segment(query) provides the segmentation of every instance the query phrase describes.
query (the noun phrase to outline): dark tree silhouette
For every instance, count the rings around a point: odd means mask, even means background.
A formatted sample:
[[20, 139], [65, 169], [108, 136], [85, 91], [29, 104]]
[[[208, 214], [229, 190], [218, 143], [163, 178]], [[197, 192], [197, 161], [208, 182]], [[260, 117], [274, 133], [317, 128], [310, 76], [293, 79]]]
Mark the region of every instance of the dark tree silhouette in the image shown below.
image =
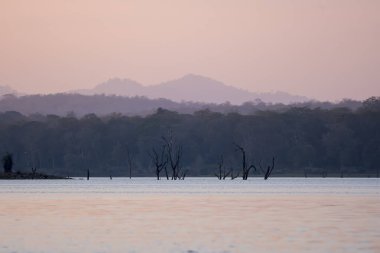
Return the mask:
[[3, 165], [4, 173], [12, 173], [13, 162], [13, 158], [12, 154], [8, 153], [7, 153], [3, 156], [2, 161]]
[[172, 170], [172, 180], [183, 179], [185, 178], [187, 171], [183, 172], [181, 177], [181, 170], [180, 163], [182, 156], [182, 145], [176, 144], [175, 140], [173, 136], [172, 131], [169, 131], [169, 135], [168, 137], [162, 136], [162, 140], [164, 141], [166, 148], [165, 148], [170, 166]]
[[180, 180], [184, 180], [187, 174], [188, 170], [186, 170], [182, 173], [183, 174], [178, 177]]
[[233, 170], [231, 170], [231, 180], [233, 180], [237, 178], [237, 176], [238, 178], [240, 174], [238, 171], [238, 173], [234, 175]]
[[215, 176], [220, 180], [222, 179], [222, 175], [223, 161], [223, 156], [222, 154], [218, 163], [218, 173], [215, 173]]
[[242, 156], [242, 171], [243, 175], [242, 176], [243, 180], [247, 180], [249, 175], [250, 170], [251, 170], [253, 167], [255, 171], [256, 169], [256, 167], [252, 164], [253, 165], [248, 165], [247, 162], [245, 149], [239, 145], [235, 143], [236, 149], [236, 150], [241, 152]]
[[132, 154], [131, 153], [127, 147], [127, 160], [129, 171], [129, 177], [131, 180], [132, 176], [132, 171], [134, 163]]
[[272, 159], [272, 163], [271, 167], [269, 164], [267, 167], [267, 169], [264, 176], [264, 180], [267, 180], [271, 174], [274, 168], [275, 162], [275, 157], [273, 157]]
[[224, 158], [222, 154], [218, 163], [218, 173], [215, 173], [215, 176], [220, 180], [225, 180], [230, 174], [232, 170], [226, 171], [225, 167], [223, 166], [224, 160]]
[[166, 149], [164, 144], [161, 149], [160, 155], [155, 148], [153, 148], [151, 153], [149, 153], [150, 156], [155, 167], [155, 171], [157, 179], [158, 180], [160, 180], [160, 174], [163, 169], [164, 171], [165, 169], [167, 181], [169, 178], [167, 171], [167, 167], [168, 159], [165, 153]]

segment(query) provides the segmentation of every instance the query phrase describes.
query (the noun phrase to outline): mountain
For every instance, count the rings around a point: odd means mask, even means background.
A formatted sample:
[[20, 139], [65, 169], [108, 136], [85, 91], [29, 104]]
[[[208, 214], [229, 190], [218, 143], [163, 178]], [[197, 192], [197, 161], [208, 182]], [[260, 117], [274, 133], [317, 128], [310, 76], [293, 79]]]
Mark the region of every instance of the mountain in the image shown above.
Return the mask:
[[181, 78], [165, 82], [157, 85], [145, 86], [135, 81], [128, 79], [124, 79], [114, 78], [98, 85], [92, 89], [72, 91], [76, 93], [87, 95], [102, 94], [108, 95], [131, 96], [145, 96], [149, 98], [162, 98], [169, 99], [176, 102], [189, 101], [207, 103], [222, 103], [229, 102], [233, 104], [241, 104], [248, 101], [260, 100], [269, 103], [282, 103], [286, 104], [298, 102], [304, 102], [309, 100], [307, 97], [293, 95], [283, 92], [267, 93], [256, 93], [226, 85], [219, 81], [206, 77], [192, 74], [188, 74]]
[[233, 104], [241, 104], [248, 101], [262, 100], [263, 102], [280, 103], [304, 102], [308, 100], [306, 97], [294, 96], [283, 92], [271, 93], [255, 93], [226, 85], [219, 81], [198, 75], [189, 74], [181, 78], [163, 83], [159, 85], [149, 87], [152, 97], [164, 97], [174, 101], [181, 101], [179, 100], [211, 103], [224, 103], [228, 101]]
[[131, 97], [136, 96], [143, 96], [145, 92], [145, 87], [139, 83], [130, 79], [124, 79], [114, 78], [107, 81], [96, 86], [92, 89], [85, 89], [77, 90], [70, 93], [76, 93], [84, 95], [92, 95], [101, 94], [110, 95], [127, 96]]

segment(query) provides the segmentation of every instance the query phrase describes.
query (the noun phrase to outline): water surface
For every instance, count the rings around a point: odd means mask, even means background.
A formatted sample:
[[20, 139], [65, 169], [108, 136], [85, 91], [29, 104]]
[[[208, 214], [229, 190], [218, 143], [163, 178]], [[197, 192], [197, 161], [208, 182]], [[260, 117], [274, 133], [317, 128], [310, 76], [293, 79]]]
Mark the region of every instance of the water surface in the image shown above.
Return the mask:
[[215, 178], [189, 178], [183, 181], [158, 181], [153, 178], [137, 178], [132, 180], [125, 178], [96, 178], [89, 180], [28, 180], [0, 181], [0, 252], [68, 252], [72, 253], [101, 252], [252, 252], [380, 252], [380, 181], [376, 179], [360, 179], [272, 178], [266, 181], [257, 178], [244, 181], [240, 179], [220, 181]]

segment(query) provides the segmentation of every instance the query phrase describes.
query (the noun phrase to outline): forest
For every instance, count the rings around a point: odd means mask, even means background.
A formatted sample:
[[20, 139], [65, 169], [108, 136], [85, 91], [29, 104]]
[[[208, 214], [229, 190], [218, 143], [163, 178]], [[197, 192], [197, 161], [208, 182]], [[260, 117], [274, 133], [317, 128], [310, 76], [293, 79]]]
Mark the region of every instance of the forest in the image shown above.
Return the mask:
[[[89, 114], [80, 117], [70, 114], [64, 116], [36, 114], [24, 115], [15, 111], [0, 112], [0, 154], [13, 154], [14, 170], [25, 171], [36, 170], [56, 175], [85, 177], [89, 170], [92, 176], [121, 176], [128, 177], [149, 176], [156, 177], [159, 169], [162, 177], [166, 177], [159, 164], [176, 168], [176, 177], [193, 176], [219, 176], [222, 170], [229, 175], [244, 177], [244, 166], [252, 166], [248, 177], [265, 177], [265, 167], [271, 167], [275, 159], [275, 166], [271, 176], [344, 177], [378, 177], [380, 165], [380, 98], [373, 97], [366, 100], [355, 110], [343, 107], [326, 108], [290, 107], [280, 111], [270, 110], [258, 110], [251, 114], [241, 114], [236, 112], [222, 113], [206, 109], [200, 110], [193, 113], [181, 113], [159, 108], [154, 113], [144, 116], [132, 116], [116, 113], [101, 116]], [[242, 153], [243, 148], [246, 165], [242, 165]]]
[[191, 101], [175, 102], [164, 98], [156, 99], [152, 99], [142, 96], [128, 97], [109, 95], [86, 95], [62, 93], [60, 94], [36, 95], [15, 96], [11, 94], [0, 96], [0, 112], [12, 111], [16, 111], [25, 115], [38, 114], [46, 115], [51, 114], [62, 116], [74, 113], [76, 116], [81, 117], [93, 113], [99, 116], [105, 116], [114, 113], [119, 113], [130, 116], [146, 116], [152, 114], [159, 108], [163, 108], [185, 114], [192, 114], [197, 111], [209, 109], [214, 112], [219, 112], [225, 114], [234, 112], [245, 115], [253, 114], [258, 111], [275, 111], [282, 112], [287, 110], [292, 107], [303, 107], [312, 108], [331, 109], [345, 107], [352, 110], [356, 110], [362, 105], [361, 101], [346, 99], [336, 103], [330, 102], [310, 101], [299, 103], [286, 104], [278, 103], [265, 103], [259, 99], [251, 101], [238, 105], [227, 102], [220, 104], [192, 102]]

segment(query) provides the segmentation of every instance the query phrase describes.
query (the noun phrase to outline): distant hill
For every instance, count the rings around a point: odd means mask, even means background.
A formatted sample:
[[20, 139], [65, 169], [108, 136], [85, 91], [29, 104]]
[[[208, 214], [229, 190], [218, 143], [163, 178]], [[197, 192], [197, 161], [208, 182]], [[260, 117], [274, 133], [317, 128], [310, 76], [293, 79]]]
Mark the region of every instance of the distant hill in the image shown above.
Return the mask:
[[74, 93], [89, 95], [100, 94], [126, 96], [145, 96], [149, 98], [165, 98], [177, 102], [187, 101], [207, 103], [222, 103], [229, 102], [233, 104], [241, 104], [248, 101], [260, 100], [267, 103], [282, 103], [286, 104], [310, 101], [307, 97], [292, 95], [285, 92], [263, 93], [256, 93], [226, 85], [219, 81], [199, 75], [189, 74], [181, 78], [162, 83], [157, 85], [145, 86], [135, 81], [128, 79], [118, 79], [120, 78], [111, 79], [98, 85], [92, 89], [71, 91]]

